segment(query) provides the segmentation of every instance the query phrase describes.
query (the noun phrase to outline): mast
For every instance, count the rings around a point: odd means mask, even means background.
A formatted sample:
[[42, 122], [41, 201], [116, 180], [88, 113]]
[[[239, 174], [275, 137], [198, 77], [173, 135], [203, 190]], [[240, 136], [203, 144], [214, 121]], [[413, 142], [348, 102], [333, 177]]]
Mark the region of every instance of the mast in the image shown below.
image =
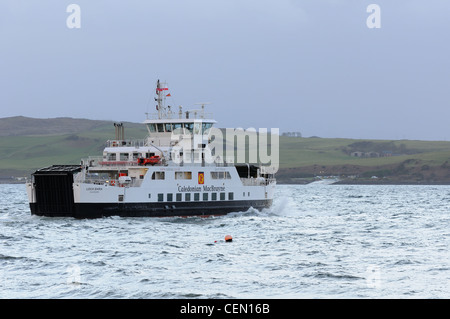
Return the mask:
[[164, 91], [168, 91], [167, 83], [161, 83], [159, 79], [157, 81], [156, 95], [158, 96], [154, 99], [157, 103], [157, 104], [156, 108], [158, 112], [158, 119], [168, 118], [167, 117], [167, 109], [165, 105], [166, 92]]

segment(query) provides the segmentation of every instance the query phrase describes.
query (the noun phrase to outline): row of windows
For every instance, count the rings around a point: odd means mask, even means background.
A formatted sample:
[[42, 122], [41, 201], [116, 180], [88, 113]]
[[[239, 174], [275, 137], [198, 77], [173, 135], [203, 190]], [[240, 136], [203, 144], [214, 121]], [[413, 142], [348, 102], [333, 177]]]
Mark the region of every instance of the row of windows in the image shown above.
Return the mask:
[[[211, 197], [210, 195], [209, 197], [210, 193], [202, 193], [202, 200], [205, 201], [212, 200], [210, 201], [215, 201], [219, 199], [221, 200], [225, 200], [226, 198], [226, 193], [222, 192], [224, 193], [219, 193], [219, 197], [217, 193], [211, 193]], [[184, 201], [200, 201], [200, 193], [184, 193]], [[174, 198], [172, 193], [164, 194], [159, 192], [158, 197], [158, 201], [163, 203], [164, 199], [164, 195], [166, 195], [165, 201], [170, 202], [174, 201]], [[181, 193], [177, 193], [175, 199], [175, 201], [180, 202], [183, 201], [183, 194]], [[234, 193], [229, 191], [228, 196], [228, 200], [233, 200], [234, 198]], [[151, 196], [151, 194], [149, 194], [149, 199]]]
[[[229, 172], [211, 172], [211, 179], [231, 179], [231, 176]], [[191, 180], [192, 178], [192, 172], [186, 172], [175, 172], [175, 179], [178, 180]], [[153, 172], [152, 175], [152, 179], [155, 180], [164, 180], [165, 178], [165, 172]], [[202, 173], [204, 172], [200, 172], [198, 173]]]
[[177, 132], [182, 133], [184, 128], [185, 132], [189, 131], [190, 133], [199, 134], [204, 134], [204, 132], [212, 127], [213, 123], [199, 123], [162, 123], [152, 124], [154, 123], [148, 124], [149, 132], [172, 132], [176, 131]]
[[[139, 157], [144, 156], [144, 153], [141, 154], [137, 152], [132, 152], [134, 153], [108, 153], [106, 159], [108, 161], [117, 161], [115, 160], [124, 161], [137, 160]], [[147, 152], [146, 154], [145, 152], [145, 157], [150, 158], [150, 157], [155, 155], [155, 153], [153, 152]], [[119, 157], [117, 157], [117, 154], [119, 154]]]
[[214, 179], [231, 179], [231, 176], [229, 172], [211, 172], [211, 178]]

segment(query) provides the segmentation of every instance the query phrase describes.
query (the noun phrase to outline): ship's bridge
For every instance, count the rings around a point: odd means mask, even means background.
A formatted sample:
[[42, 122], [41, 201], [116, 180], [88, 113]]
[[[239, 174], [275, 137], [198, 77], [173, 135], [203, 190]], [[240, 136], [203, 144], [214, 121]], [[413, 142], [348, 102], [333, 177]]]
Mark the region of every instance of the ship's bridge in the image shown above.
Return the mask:
[[143, 123], [145, 123], [150, 136], [160, 137], [162, 132], [164, 134], [166, 133], [173, 134], [171, 133], [187, 135], [195, 134], [199, 134], [203, 135], [208, 134], [208, 130], [217, 122], [211, 119], [157, 119], [155, 120], [147, 120]]
[[195, 136], [199, 136], [207, 142], [210, 130], [216, 122], [212, 117], [212, 114], [206, 113], [204, 111], [204, 103], [200, 109], [196, 109], [183, 112], [181, 106], [179, 106], [179, 113], [172, 112], [170, 105], [166, 108], [161, 103], [158, 108], [158, 113], [147, 114], [147, 118], [144, 122], [147, 128], [149, 134], [148, 138], [148, 142], [154, 145], [161, 146], [174, 146], [175, 142]]

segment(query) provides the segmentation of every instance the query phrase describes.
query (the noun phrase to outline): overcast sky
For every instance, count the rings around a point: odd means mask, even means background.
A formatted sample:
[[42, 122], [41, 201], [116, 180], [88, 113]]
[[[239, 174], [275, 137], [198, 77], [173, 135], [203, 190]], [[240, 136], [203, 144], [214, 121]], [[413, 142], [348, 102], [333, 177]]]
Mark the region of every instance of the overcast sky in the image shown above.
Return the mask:
[[[450, 140], [450, 0], [266, 0], [69, 0], [0, 0], [0, 118], [19, 115], [42, 118], [67, 117], [143, 122], [146, 113], [155, 111], [154, 90], [156, 79], [167, 80], [172, 97], [167, 100], [168, 105], [190, 107], [199, 102], [212, 102], [208, 107], [221, 127], [280, 128], [280, 132], [299, 131], [305, 136], [400, 139]], [[381, 28], [368, 28], [366, 21], [370, 14], [366, 10], [371, 3], [378, 4], [381, 10]], [[81, 28], [68, 28], [66, 21], [70, 14], [66, 10], [71, 3], [79, 4]]]

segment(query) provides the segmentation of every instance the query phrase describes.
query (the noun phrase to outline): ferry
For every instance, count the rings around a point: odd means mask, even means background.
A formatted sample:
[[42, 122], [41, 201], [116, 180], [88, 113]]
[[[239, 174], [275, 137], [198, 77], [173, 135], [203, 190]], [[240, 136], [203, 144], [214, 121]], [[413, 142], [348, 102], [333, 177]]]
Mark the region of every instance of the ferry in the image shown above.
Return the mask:
[[158, 80], [156, 86], [156, 113], [147, 115], [143, 123], [149, 132], [147, 138], [140, 140], [125, 140], [123, 123], [114, 123], [115, 139], [107, 141], [102, 156], [90, 157], [81, 160], [80, 165], [53, 165], [36, 170], [26, 184], [31, 214], [52, 217], [96, 218], [114, 216], [131, 217], [202, 216], [223, 215], [233, 212], [247, 211], [252, 208], [259, 210], [269, 208], [272, 204], [276, 182], [274, 174], [267, 173], [263, 166], [246, 163], [237, 163], [231, 159], [225, 159], [215, 155], [210, 151], [211, 133], [216, 122], [211, 115], [205, 112], [205, 104], [201, 104], [201, 109], [186, 111], [180, 106], [178, 111], [174, 112], [171, 106], [166, 106], [167, 84]]

